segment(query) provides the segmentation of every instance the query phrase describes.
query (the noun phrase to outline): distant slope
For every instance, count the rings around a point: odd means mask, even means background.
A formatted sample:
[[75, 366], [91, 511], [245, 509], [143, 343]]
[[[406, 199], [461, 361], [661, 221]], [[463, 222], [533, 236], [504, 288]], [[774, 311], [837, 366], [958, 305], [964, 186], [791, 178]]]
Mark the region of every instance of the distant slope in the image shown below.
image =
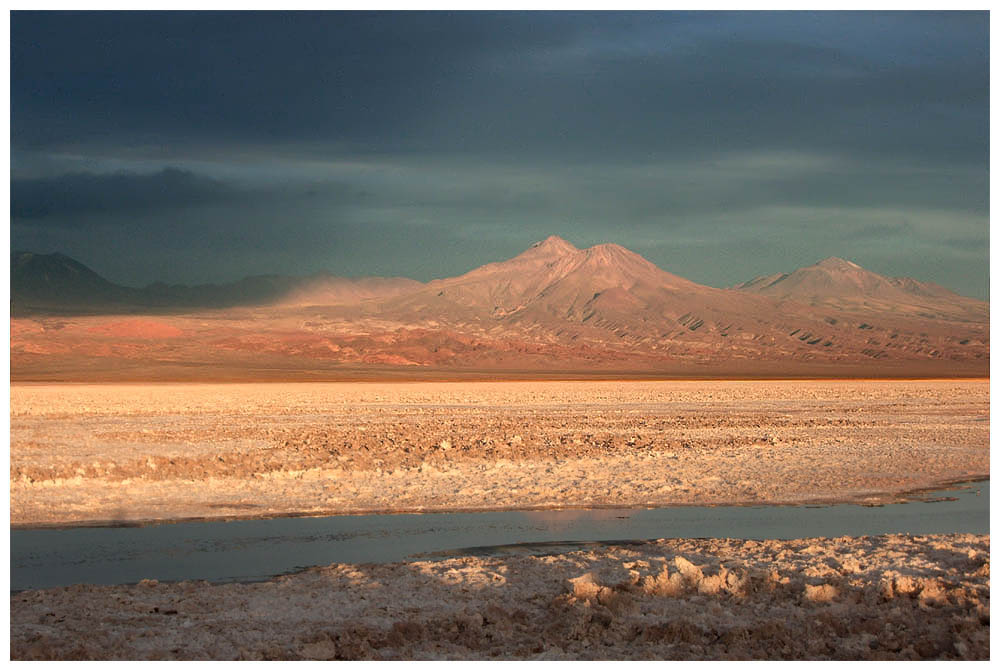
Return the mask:
[[11, 293], [12, 307], [25, 308], [31, 307], [46, 308], [79, 305], [87, 305], [97, 309], [126, 304], [136, 298], [133, 290], [110, 282], [79, 262], [62, 254], [36, 254], [28, 252], [14, 252], [11, 258]]
[[39, 254], [28, 252], [15, 252], [11, 258], [11, 288], [12, 314], [51, 312], [61, 314], [81, 314], [209, 308], [261, 305], [351, 304], [377, 297], [391, 296], [423, 285], [417, 281], [404, 278], [345, 278], [324, 274], [302, 277], [275, 275], [251, 276], [232, 283], [197, 285], [170, 285], [159, 282], [140, 288], [126, 287], [110, 282], [83, 264], [63, 254]]
[[813, 265], [797, 269], [792, 272], [759, 277], [734, 287], [741, 291], [762, 295], [785, 301], [799, 301], [815, 307], [826, 307], [840, 310], [885, 312], [931, 319], [954, 319], [966, 321], [988, 321], [988, 303], [960, 295], [937, 285], [903, 277], [896, 278], [879, 275], [847, 260], [831, 257]]
[[319, 275], [299, 280], [294, 287], [278, 299], [277, 303], [282, 306], [311, 306], [354, 305], [368, 300], [392, 297], [413, 292], [424, 286], [421, 282], [407, 278], [396, 277], [386, 278], [380, 277], [346, 278], [327, 275]]

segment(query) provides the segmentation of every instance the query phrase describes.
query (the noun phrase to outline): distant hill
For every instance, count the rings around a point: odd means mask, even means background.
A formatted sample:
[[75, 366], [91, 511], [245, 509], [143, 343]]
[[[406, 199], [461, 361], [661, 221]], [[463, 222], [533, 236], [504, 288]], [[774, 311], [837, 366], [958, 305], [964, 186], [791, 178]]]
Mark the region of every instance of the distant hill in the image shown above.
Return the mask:
[[104, 309], [127, 304], [137, 299], [136, 291], [110, 282], [83, 264], [63, 254], [37, 254], [29, 252], [14, 252], [11, 258], [11, 293], [12, 307], [24, 309], [37, 308], [70, 308], [84, 305], [92, 309]]
[[935, 284], [904, 277], [886, 277], [865, 269], [849, 260], [831, 257], [810, 266], [797, 269], [791, 272], [759, 277], [734, 287], [739, 290], [783, 300], [800, 301], [813, 306], [855, 311], [868, 311], [907, 314], [930, 319], [954, 319], [974, 321], [988, 320], [988, 303], [963, 296]]
[[232, 283], [196, 285], [170, 285], [159, 282], [140, 288], [125, 287], [108, 281], [83, 264], [63, 254], [39, 254], [28, 252], [14, 252], [11, 261], [11, 297], [13, 314], [48, 312], [63, 314], [89, 314], [121, 311], [130, 313], [182, 309], [269, 305], [285, 302], [293, 304], [350, 304], [373, 297], [392, 295], [422, 284], [405, 278], [345, 278], [324, 274], [302, 277], [275, 275], [251, 276]]

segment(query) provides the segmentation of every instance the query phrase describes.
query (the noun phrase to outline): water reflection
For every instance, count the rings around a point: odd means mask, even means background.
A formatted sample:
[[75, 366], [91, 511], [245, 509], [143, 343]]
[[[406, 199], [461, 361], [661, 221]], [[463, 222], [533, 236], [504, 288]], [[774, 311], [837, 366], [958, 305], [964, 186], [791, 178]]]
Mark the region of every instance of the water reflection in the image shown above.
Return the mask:
[[519, 511], [511, 514], [521, 517], [528, 522], [538, 523], [554, 531], [570, 528], [576, 523], [582, 520], [597, 523], [615, 520], [629, 519], [637, 509], [563, 509], [557, 510]]
[[901, 533], [989, 533], [989, 480], [955, 491], [929, 493], [926, 497], [946, 500], [869, 507], [854, 505], [827, 506], [681, 507], [651, 509], [575, 509], [539, 511], [350, 516], [168, 524], [147, 527], [22, 530], [11, 532], [11, 590], [82, 583], [121, 584], [151, 578], [165, 581], [195, 579], [217, 581], [262, 579], [308, 566], [329, 564], [402, 561], [417, 554], [535, 552], [554, 552], [576, 547], [578, 543], [680, 537], [783, 538]]

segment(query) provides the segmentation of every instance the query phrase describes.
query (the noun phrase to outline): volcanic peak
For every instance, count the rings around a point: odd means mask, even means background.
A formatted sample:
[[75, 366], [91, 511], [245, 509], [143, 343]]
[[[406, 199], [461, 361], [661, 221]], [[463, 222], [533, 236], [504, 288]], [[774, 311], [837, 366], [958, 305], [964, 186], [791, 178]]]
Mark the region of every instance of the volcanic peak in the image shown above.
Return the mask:
[[626, 260], [642, 259], [641, 256], [622, 246], [614, 243], [602, 243], [591, 247], [584, 250], [587, 259], [595, 263], [611, 265]]
[[827, 270], [864, 270], [860, 266], [850, 261], [837, 257], [829, 257], [815, 264], [815, 267], [821, 268]]
[[554, 235], [550, 235], [545, 239], [531, 245], [530, 249], [535, 249], [542, 251], [560, 254], [567, 254], [579, 251], [573, 244], [558, 236]]
[[533, 244], [515, 259], [532, 258], [545, 258], [549, 260], [558, 262], [562, 265], [575, 268], [582, 265], [593, 266], [614, 266], [639, 262], [645, 265], [652, 265], [644, 258], [632, 251], [620, 245], [613, 243], [602, 243], [583, 249], [578, 248], [571, 243], [560, 237], [553, 235]]

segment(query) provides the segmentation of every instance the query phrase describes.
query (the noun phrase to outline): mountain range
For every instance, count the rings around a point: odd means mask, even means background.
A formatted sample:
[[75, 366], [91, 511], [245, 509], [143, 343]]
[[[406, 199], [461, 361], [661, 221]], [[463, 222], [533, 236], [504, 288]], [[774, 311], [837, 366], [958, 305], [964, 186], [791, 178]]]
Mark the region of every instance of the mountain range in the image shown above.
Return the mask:
[[610, 243], [581, 249], [553, 235], [511, 259], [485, 265], [460, 276], [423, 283], [404, 278], [366, 278], [259, 276], [224, 285], [122, 287], [66, 256], [16, 253], [12, 256], [12, 376], [43, 379], [111, 370], [170, 376], [178, 370], [202, 366], [217, 372], [263, 368], [277, 376], [336, 376], [344, 371], [396, 368], [463, 371], [629, 371], [646, 374], [824, 374], [947, 375], [986, 374], [989, 354], [989, 303], [958, 295], [940, 286], [908, 278], [885, 277], [842, 259], [830, 258], [797, 270], [756, 278], [727, 289], [704, 286], [668, 272], [626, 248]]
[[233, 283], [190, 286], [154, 283], [142, 288], [127, 287], [110, 282], [80, 262], [60, 253], [42, 254], [15, 251], [11, 259], [11, 297], [13, 314], [53, 313], [68, 314], [157, 311], [185, 308], [217, 308], [296, 301], [299, 296], [329, 304], [350, 303], [369, 298], [392, 295], [422, 285], [417, 281], [404, 278], [344, 278], [321, 273], [306, 278], [276, 275], [250, 276]]

